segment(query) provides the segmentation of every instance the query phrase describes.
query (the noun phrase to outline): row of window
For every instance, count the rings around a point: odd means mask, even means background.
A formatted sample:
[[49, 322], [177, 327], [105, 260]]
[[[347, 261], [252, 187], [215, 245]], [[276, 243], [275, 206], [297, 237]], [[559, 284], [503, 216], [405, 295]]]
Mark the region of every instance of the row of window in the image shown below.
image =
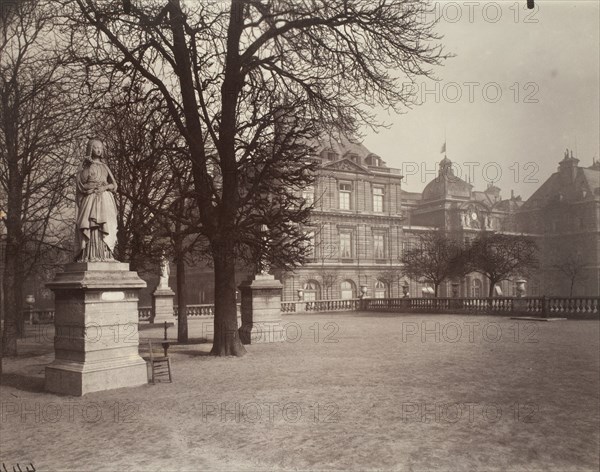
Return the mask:
[[[352, 183], [339, 183], [339, 210], [352, 210]], [[383, 187], [373, 187], [372, 193], [373, 211], [381, 213], [384, 212], [384, 191]]]
[[[303, 300], [308, 301], [313, 301], [321, 298], [321, 293], [320, 284], [314, 280], [308, 280], [303, 286]], [[339, 284], [340, 296], [341, 299], [348, 299], [357, 298], [358, 296], [355, 283], [351, 280], [344, 280]], [[386, 283], [378, 279], [375, 284], [374, 298], [386, 298], [388, 295], [388, 288]]]
[[[353, 210], [352, 185], [353, 184], [341, 182], [338, 187], [338, 206], [340, 210]], [[379, 213], [383, 213], [385, 209], [384, 206], [384, 187], [373, 187], [372, 194], [373, 212]], [[302, 197], [307, 205], [312, 205], [314, 201], [314, 187], [308, 187], [302, 191]]]
[[[327, 251], [324, 248], [321, 257], [328, 258], [333, 258], [338, 257], [344, 259], [351, 259], [355, 257], [354, 232], [351, 230], [342, 230], [339, 231], [339, 245], [336, 252], [334, 248]], [[373, 232], [373, 257], [376, 259], [383, 259], [387, 257], [387, 234], [384, 232]], [[308, 241], [307, 244], [309, 252], [309, 258], [316, 256], [315, 251], [315, 235], [314, 230], [306, 233]]]
[[[310, 280], [303, 284], [303, 299], [306, 301], [314, 301], [322, 298], [320, 283], [314, 280]], [[352, 280], [344, 280], [339, 284], [340, 296], [341, 299], [349, 299], [358, 297], [356, 285]], [[476, 278], [471, 280], [468, 288], [469, 294], [467, 296], [478, 298], [486, 295], [483, 290], [483, 285], [481, 280]], [[385, 298], [389, 296], [389, 288], [387, 283], [378, 279], [375, 282], [372, 298]], [[505, 294], [511, 296], [516, 296], [516, 284], [512, 283], [509, 287], [510, 294]], [[498, 290], [496, 295], [502, 295], [502, 291]], [[536, 295], [539, 290], [538, 287], [535, 287]], [[413, 294], [413, 296], [419, 296], [419, 294]]]

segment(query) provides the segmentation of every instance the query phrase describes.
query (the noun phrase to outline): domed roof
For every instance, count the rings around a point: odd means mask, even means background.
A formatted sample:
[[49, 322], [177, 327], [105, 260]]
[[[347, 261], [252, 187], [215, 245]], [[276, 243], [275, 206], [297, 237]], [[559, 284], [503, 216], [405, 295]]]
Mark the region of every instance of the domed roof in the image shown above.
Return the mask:
[[422, 194], [422, 200], [428, 200], [444, 199], [449, 197], [470, 198], [472, 186], [455, 175], [452, 166], [452, 161], [445, 156], [439, 163], [439, 172], [437, 177], [432, 181], [427, 184]]

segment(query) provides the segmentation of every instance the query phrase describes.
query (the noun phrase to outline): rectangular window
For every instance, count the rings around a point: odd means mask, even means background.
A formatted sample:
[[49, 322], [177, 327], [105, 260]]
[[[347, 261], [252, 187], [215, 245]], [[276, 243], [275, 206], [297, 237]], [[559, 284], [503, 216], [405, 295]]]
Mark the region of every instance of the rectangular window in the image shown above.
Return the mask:
[[351, 198], [352, 188], [351, 184], [345, 183], [341, 183], [339, 186], [339, 208], [342, 210], [351, 210]]
[[379, 187], [375, 187], [374, 189], [373, 187], [373, 211], [376, 212], [383, 212], [384, 210], [383, 199], [384, 201], [384, 192], [383, 188]]
[[374, 255], [375, 259], [385, 259], [385, 234], [381, 233], [373, 233], [374, 249]]
[[314, 201], [314, 188], [312, 187], [308, 187], [302, 191], [302, 197], [305, 202], [306, 205], [312, 205]]
[[340, 232], [340, 258], [352, 258], [352, 236], [351, 232]]

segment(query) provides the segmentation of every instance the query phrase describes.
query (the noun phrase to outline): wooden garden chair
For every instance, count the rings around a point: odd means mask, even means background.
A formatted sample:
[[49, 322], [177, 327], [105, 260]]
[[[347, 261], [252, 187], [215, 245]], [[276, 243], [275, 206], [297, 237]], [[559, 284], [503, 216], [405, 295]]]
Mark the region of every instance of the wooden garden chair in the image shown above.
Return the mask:
[[151, 365], [151, 383], [153, 384], [161, 382], [172, 382], [170, 359], [166, 352], [166, 350], [163, 345], [164, 353], [153, 353], [152, 340], [148, 338], [149, 353], [149, 357], [143, 357]]

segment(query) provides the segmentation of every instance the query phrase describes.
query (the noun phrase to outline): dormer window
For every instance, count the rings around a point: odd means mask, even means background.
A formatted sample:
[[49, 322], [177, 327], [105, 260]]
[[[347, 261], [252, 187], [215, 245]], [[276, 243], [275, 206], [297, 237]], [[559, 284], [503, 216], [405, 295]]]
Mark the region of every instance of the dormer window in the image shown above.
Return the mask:
[[356, 153], [351, 153], [349, 154], [348, 154], [347, 158], [353, 162], [358, 163], [360, 163], [360, 158], [358, 154]]
[[374, 154], [370, 154], [365, 160], [368, 165], [375, 167], [381, 167], [382, 163], [381, 158]]
[[335, 161], [338, 160], [338, 155], [335, 151], [330, 148], [328, 149], [324, 149], [321, 153], [321, 158], [325, 160], [331, 161]]

